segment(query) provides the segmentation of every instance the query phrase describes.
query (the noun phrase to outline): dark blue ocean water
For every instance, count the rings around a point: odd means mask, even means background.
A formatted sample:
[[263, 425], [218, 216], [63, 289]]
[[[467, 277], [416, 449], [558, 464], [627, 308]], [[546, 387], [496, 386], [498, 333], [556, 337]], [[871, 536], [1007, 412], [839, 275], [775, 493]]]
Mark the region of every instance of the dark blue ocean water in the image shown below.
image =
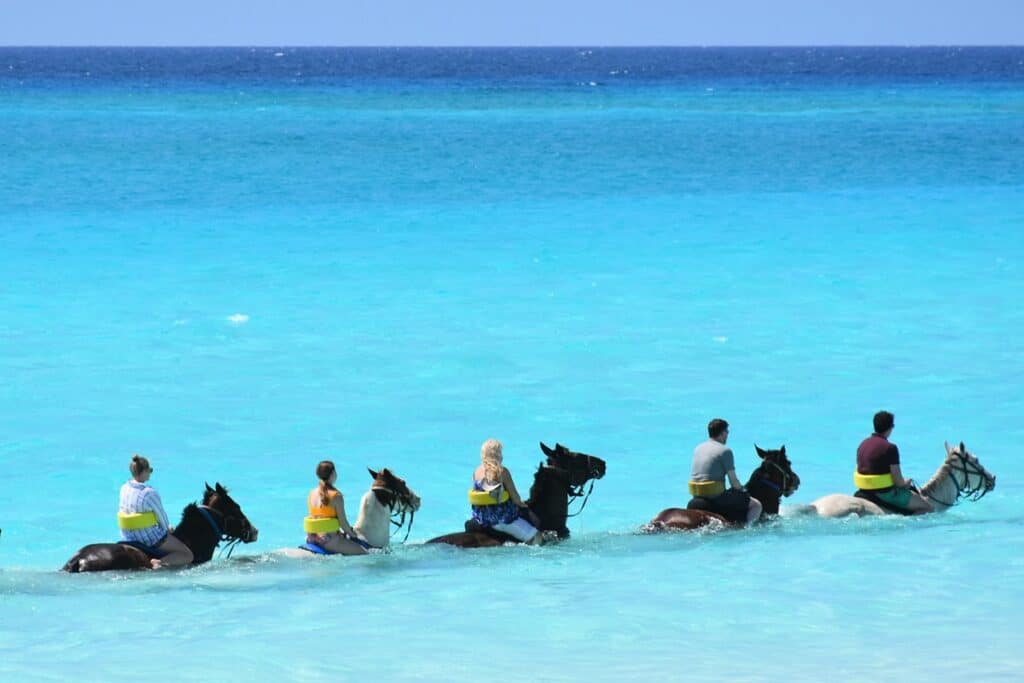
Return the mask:
[[[125, 642], [151, 642], [198, 655], [165, 680], [216, 675], [264, 680], [381, 675], [393, 680], [471, 680], [500, 671], [541, 680], [698, 679], [784, 680], [934, 678], [1016, 679], [1022, 666], [1013, 628], [1024, 602], [1024, 564], [1019, 557], [1024, 384], [1024, 48], [548, 49], [0, 49], [0, 679], [51, 680], [94, 671], [94, 681], [120, 676]], [[663, 507], [683, 504], [690, 455], [712, 416], [728, 418], [741, 479], [756, 465], [753, 447], [785, 444], [803, 483], [791, 504], [850, 489], [854, 450], [880, 407], [895, 411], [904, 472], [925, 480], [942, 461], [944, 440], [963, 441], [999, 479], [993, 494], [930, 519], [786, 520], [766, 528], [704, 536], [642, 537], [635, 530]], [[238, 552], [255, 562], [220, 561], [184, 575], [81, 577], [55, 571], [80, 545], [114, 536], [117, 492], [132, 452], [148, 454], [169, 511], [197, 498], [205, 480], [227, 483], [261, 531], [259, 542]], [[465, 489], [483, 439], [502, 438], [508, 465], [523, 489], [541, 456], [536, 443], [558, 441], [608, 459], [608, 473], [561, 547], [461, 553], [423, 546], [421, 541], [459, 527], [466, 514]], [[297, 543], [316, 461], [334, 458], [350, 509], [369, 483], [364, 467], [391, 466], [424, 498], [408, 543], [389, 556], [301, 563], [273, 552]], [[344, 657], [309, 660], [310, 638], [341, 633]], [[440, 659], [438, 655], [485, 641], [491, 661], [483, 675], [474, 656]], [[216, 627], [217, 639], [182, 624]]]

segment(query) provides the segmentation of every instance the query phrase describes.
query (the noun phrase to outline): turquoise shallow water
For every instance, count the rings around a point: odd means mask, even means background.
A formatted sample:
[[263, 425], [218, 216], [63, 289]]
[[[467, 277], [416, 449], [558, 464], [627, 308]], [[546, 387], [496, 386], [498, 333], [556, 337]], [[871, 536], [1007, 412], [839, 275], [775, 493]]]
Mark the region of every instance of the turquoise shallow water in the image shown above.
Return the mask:
[[[134, 64], [154, 77], [67, 74], [54, 52], [0, 52], [0, 261], [0, 677], [13, 680], [108, 680], [124, 672], [127, 640], [166, 648], [176, 668], [155, 673], [160, 681], [214, 675], [266, 680], [381, 675], [393, 680], [474, 680], [494, 673], [545, 680], [708, 679], [734, 675], [753, 680], [956, 678], [1017, 680], [1024, 665], [1014, 633], [1024, 594], [1020, 500], [1024, 268], [1024, 82], [1021, 50], [975, 55], [888, 51], [885, 59], [930, 66], [867, 65], [834, 73], [828, 66], [861, 53], [827, 52], [786, 72], [769, 53], [724, 51], [692, 73], [660, 72], [694, 53], [597, 51], [601, 68], [579, 67], [585, 52], [516, 51], [508, 74], [478, 55], [427, 53], [417, 70], [359, 62], [343, 75], [200, 70], [195, 53], [91, 53], [91, 64]], [[849, 490], [854, 449], [880, 407], [894, 411], [905, 472], [922, 481], [941, 463], [943, 440], [962, 440], [999, 479], [993, 494], [930, 519], [786, 520], [728, 534], [644, 537], [635, 530], [663, 507], [682, 504], [690, 454], [711, 416], [727, 417], [742, 477], [756, 464], [753, 447], [785, 444], [803, 484], [789, 504]], [[80, 545], [113, 537], [116, 494], [132, 452], [148, 454], [169, 511], [199, 497], [204, 481], [225, 483], [261, 531], [259, 541], [196, 571], [150, 575], [67, 576], [55, 571]], [[545, 440], [602, 456], [609, 466], [565, 545], [472, 552], [423, 546], [421, 541], [459, 527], [467, 512], [464, 493], [481, 441], [501, 437], [509, 466], [524, 489]], [[369, 483], [364, 467], [390, 466], [424, 498], [409, 541], [387, 556], [307, 562], [281, 558], [272, 551], [296, 544], [315, 462], [333, 457], [350, 509]], [[268, 51], [254, 57], [275, 65], [312, 54]]]

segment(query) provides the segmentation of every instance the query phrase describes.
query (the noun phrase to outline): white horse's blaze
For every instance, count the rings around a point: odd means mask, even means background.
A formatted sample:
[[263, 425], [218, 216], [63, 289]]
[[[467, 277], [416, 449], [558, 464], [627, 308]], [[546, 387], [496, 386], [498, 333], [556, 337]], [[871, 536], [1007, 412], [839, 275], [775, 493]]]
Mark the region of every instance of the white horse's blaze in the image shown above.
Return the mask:
[[[995, 487], [995, 477], [985, 469], [974, 455], [968, 452], [962, 443], [955, 448], [946, 443], [946, 459], [927, 483], [921, 488], [921, 492], [932, 504], [937, 512], [945, 511], [962, 499], [976, 500]], [[815, 500], [810, 506], [822, 517], [843, 517], [851, 515], [879, 515], [887, 513], [875, 503], [853, 496], [842, 494], [830, 494]]]

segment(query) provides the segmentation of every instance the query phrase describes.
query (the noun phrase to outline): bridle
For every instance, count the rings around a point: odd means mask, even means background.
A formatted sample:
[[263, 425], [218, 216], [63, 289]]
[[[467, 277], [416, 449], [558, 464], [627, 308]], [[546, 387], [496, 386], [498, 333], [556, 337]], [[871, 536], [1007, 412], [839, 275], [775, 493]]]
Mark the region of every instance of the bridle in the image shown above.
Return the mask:
[[407, 513], [409, 518], [409, 523], [404, 537], [401, 543], [405, 543], [410, 535], [414, 520], [415, 514], [411, 498], [411, 493], [408, 495], [400, 493], [383, 485], [373, 485], [370, 490], [377, 491], [382, 491], [390, 495], [387, 506], [391, 513], [390, 518], [390, 523], [396, 527], [389, 538], [394, 538], [405, 524]]
[[766, 477], [760, 478], [760, 483], [774, 490], [780, 497], [786, 495], [786, 492], [790, 490], [789, 486], [790, 480], [796, 476], [788, 472], [777, 463], [770, 460], [764, 459], [761, 466], [770, 465], [781, 473], [782, 481], [781, 485], [777, 484]]
[[[222, 543], [227, 544], [220, 548], [218, 557], [230, 558], [235, 548], [243, 539], [241, 536], [234, 536], [226, 532], [227, 522], [230, 520], [239, 520], [234, 516], [229, 516], [219, 510], [208, 505], [203, 504], [195, 506], [200, 514], [213, 530], [217, 538], [217, 547]], [[214, 514], [218, 515], [221, 521], [218, 523], [213, 516]], [[244, 529], [245, 524], [241, 525]]]
[[577, 453], [575, 457], [586, 459], [587, 480], [578, 485], [572, 483], [572, 471], [567, 468], [555, 468], [562, 469], [569, 473], [570, 481], [567, 490], [568, 501], [567, 505], [579, 498], [583, 498], [582, 502], [578, 510], [572, 514], [567, 513], [567, 518], [575, 517], [581, 513], [585, 507], [593, 490], [600, 468], [594, 463], [595, 457], [587, 454]]
[[[968, 459], [960, 450], [953, 450], [949, 455], [957, 457], [948, 459], [945, 465], [949, 472], [949, 477], [952, 481], [956, 489], [956, 494], [952, 502], [945, 501], [928, 494], [928, 498], [935, 502], [947, 507], [952, 507], [959, 504], [964, 499], [972, 501], [978, 501], [994, 488], [994, 482], [990, 483], [989, 476], [977, 461]], [[972, 475], [978, 475], [978, 483], [975, 487], [970, 485]], [[957, 474], [963, 474], [964, 484], [960, 485]]]

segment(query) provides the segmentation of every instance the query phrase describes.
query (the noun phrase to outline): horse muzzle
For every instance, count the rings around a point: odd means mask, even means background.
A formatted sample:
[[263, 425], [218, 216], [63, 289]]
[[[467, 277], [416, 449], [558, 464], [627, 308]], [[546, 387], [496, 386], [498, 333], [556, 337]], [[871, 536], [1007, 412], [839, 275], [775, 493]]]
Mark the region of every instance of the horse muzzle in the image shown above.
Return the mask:
[[250, 527], [247, 531], [242, 537], [242, 541], [245, 543], [249, 543], [254, 542], [258, 539], [258, 528], [254, 527]]

